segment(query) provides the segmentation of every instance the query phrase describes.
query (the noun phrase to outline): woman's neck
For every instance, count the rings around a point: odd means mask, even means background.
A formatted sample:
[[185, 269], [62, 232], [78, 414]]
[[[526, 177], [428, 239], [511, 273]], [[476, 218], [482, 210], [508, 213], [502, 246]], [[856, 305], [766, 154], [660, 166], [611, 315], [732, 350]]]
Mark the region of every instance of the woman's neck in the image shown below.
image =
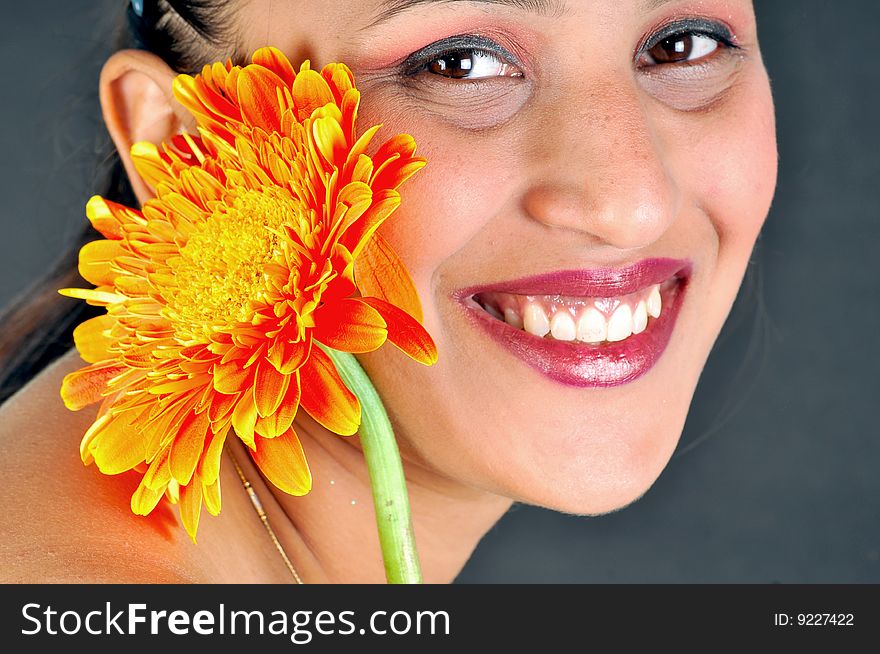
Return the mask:
[[[250, 468], [249, 475], [259, 495], [275, 501], [263, 500], [271, 524], [290, 559], [305, 583], [385, 583], [385, 574], [377, 533], [367, 468], [356, 436], [344, 437], [333, 434], [300, 411], [295, 428], [303, 446], [313, 477], [312, 491], [302, 497], [289, 496], [261, 478], [244, 452], [244, 446], [234, 438], [238, 460]], [[510, 499], [460, 486], [418, 465], [405, 462], [404, 466], [413, 518], [414, 529], [425, 583], [449, 583], [457, 576], [479, 541], [511, 505]]]

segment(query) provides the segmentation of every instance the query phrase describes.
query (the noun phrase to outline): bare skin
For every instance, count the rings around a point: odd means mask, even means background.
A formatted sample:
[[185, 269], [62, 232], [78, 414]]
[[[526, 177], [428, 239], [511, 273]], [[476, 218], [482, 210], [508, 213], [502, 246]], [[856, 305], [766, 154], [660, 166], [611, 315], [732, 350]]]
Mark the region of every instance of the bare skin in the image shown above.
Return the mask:
[[[202, 521], [195, 546], [178, 525], [176, 511], [163, 504], [147, 518], [130, 514], [128, 499], [139, 481], [136, 473], [105, 477], [94, 467], [84, 467], [74, 443], [93, 421], [96, 411], [90, 407], [72, 415], [62, 404], [58, 391], [63, 376], [83, 365], [74, 350], [54, 363], [0, 408], [4, 431], [0, 471], [10, 492], [3, 512], [2, 577], [5, 582], [246, 583], [289, 583], [292, 578], [254, 511], [229, 457], [222, 464], [223, 509], [219, 517]], [[233, 442], [234, 454], [263, 503], [271, 523], [301, 578], [308, 583], [383, 583], [384, 570], [375, 530], [370, 491], [360, 450], [309, 421], [298, 423], [310, 465], [327, 481], [296, 502], [296, 512], [289, 512], [284, 497], [277, 497], [249, 459], [241, 442]], [[441, 494], [411, 478], [409, 487], [419, 548], [427, 582], [448, 583], [457, 574], [480, 538], [510, 505], [509, 499], [486, 495], [466, 500]]]
[[[776, 154], [772, 99], [758, 45], [752, 5], [748, 0], [564, 1], [539, 12], [480, 2], [424, 3], [380, 20], [378, 0], [302, 2], [294, 16], [282, 3], [253, 0], [234, 15], [244, 53], [271, 43], [296, 60], [348, 62], [364, 95], [361, 124], [385, 123], [383, 134], [410, 132], [430, 164], [404, 186], [402, 207], [381, 230], [410, 269], [423, 303], [426, 326], [438, 345], [440, 360], [432, 369], [414, 364], [390, 346], [359, 357], [389, 409], [405, 460], [419, 548], [427, 582], [450, 582], [481, 538], [515, 500], [588, 516], [617, 510], [638, 499], [658, 477], [677, 444], [699, 374], [736, 295], [775, 186]], [[222, 465], [223, 510], [219, 518], [203, 517], [195, 547], [166, 508], [145, 519], [129, 514], [132, 477], [107, 478], [80, 463], [76, 444], [94, 417], [93, 408], [71, 415], [57, 396], [63, 375], [82, 364], [71, 352], [0, 409], [0, 467], [10, 493], [3, 513], [3, 576], [13, 581], [290, 581], [290, 576], [261, 526], [228, 458]], [[655, 256], [689, 259], [694, 271], [670, 343], [655, 367], [635, 381], [611, 388], [577, 388], [554, 382], [513, 358], [465, 320], [453, 292], [468, 286], [570, 268], [623, 267]], [[357, 439], [332, 435], [301, 413], [295, 424], [316, 481], [310, 495], [295, 499], [276, 491], [260, 477], [237, 438], [231, 446], [267, 508], [274, 528], [305, 582], [379, 582], [384, 579], [365, 468]], [[145, 139], [157, 142], [193, 125], [170, 97], [172, 71], [150, 54], [125, 52], [110, 59], [101, 78], [103, 115], [142, 202], [150, 196], [125, 155], [132, 142]], [[496, 53], [470, 54], [479, 82], [437, 74], [438, 66], [401, 73], [401, 61], [433, 42], [458, 34], [477, 34], [515, 52], [516, 63]], [[688, 25], [695, 60], [662, 66], [638, 47], [675, 22]], [[738, 48], [722, 47], [716, 29], [727, 30]]]

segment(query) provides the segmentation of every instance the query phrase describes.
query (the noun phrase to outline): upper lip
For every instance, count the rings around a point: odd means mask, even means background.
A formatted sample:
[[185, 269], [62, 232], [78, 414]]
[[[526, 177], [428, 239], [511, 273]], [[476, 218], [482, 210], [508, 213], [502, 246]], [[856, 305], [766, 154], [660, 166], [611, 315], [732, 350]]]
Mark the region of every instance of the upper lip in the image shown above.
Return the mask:
[[461, 289], [453, 293], [458, 299], [465, 298], [481, 292], [494, 291], [525, 295], [563, 295], [595, 298], [623, 296], [664, 281], [675, 276], [684, 277], [689, 275], [691, 264], [688, 260], [666, 258], [649, 258], [622, 268], [574, 269], [556, 271]]

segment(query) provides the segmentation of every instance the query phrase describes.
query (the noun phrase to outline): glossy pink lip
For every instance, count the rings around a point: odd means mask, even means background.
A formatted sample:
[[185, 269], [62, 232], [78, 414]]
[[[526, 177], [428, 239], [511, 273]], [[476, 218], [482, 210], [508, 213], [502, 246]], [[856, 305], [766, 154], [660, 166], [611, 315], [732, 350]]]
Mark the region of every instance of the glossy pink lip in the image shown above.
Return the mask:
[[[633, 381], [650, 370], [659, 359], [669, 342], [684, 296], [691, 270], [690, 261], [654, 257], [620, 269], [568, 270], [457, 290], [453, 295], [465, 309], [468, 318], [498, 343], [527, 364], [557, 382], [576, 387], [612, 387]], [[663, 309], [659, 318], [653, 321], [645, 331], [619, 342], [594, 345], [542, 338], [514, 328], [483, 310], [471, 297], [477, 293], [495, 291], [526, 295], [558, 295], [581, 296], [593, 298], [622, 296], [671, 279], [677, 282], [663, 295]]]

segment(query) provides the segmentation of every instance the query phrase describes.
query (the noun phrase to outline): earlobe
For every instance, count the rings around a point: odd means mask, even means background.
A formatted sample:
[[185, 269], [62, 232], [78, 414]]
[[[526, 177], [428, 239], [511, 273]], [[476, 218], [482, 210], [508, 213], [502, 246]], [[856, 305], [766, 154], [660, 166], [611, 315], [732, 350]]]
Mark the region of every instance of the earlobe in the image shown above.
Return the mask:
[[195, 130], [191, 118], [173, 97], [172, 83], [176, 73], [161, 59], [153, 54], [137, 50], [123, 50], [111, 56], [102, 69], [100, 80], [100, 99], [104, 121], [118, 151], [136, 196], [141, 204], [153, 196], [153, 191], [139, 176], [133, 165], [130, 153], [131, 146], [140, 141], [148, 141], [158, 144], [185, 129]]

